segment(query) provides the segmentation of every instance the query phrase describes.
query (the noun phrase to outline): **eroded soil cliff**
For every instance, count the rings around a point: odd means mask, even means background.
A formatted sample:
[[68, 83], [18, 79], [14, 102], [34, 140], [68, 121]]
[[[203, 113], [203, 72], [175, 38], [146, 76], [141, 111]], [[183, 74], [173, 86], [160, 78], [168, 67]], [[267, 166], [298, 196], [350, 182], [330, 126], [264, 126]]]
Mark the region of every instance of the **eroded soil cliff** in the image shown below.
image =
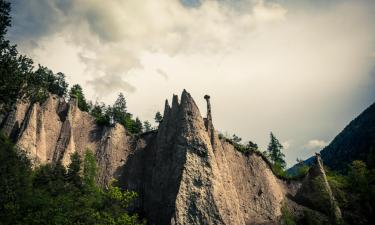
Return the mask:
[[99, 166], [98, 182], [104, 187], [115, 177], [123, 187], [136, 191], [141, 195], [133, 207], [142, 212], [152, 224], [280, 224], [283, 208], [287, 204], [297, 214], [306, 208], [294, 201], [294, 197], [300, 188], [301, 182], [288, 183], [279, 179], [275, 176], [266, 162], [257, 154], [244, 154], [238, 151], [229, 143], [224, 140], [220, 140], [213, 125], [209, 100], [209, 96], [205, 96], [208, 102], [207, 115], [204, 119], [190, 94], [184, 90], [179, 101], [178, 96], [174, 95], [171, 106], [166, 100], [163, 120], [158, 130], [132, 137], [119, 123], [110, 127], [98, 126], [89, 114], [79, 110], [74, 99], [67, 103], [62, 99], [51, 96], [43, 103], [30, 104], [19, 102], [14, 111], [10, 112], [2, 126], [3, 132], [14, 140], [18, 146], [26, 151], [36, 164], [61, 162], [66, 166], [69, 162], [70, 153], [77, 152], [82, 155], [87, 148], [94, 152]]

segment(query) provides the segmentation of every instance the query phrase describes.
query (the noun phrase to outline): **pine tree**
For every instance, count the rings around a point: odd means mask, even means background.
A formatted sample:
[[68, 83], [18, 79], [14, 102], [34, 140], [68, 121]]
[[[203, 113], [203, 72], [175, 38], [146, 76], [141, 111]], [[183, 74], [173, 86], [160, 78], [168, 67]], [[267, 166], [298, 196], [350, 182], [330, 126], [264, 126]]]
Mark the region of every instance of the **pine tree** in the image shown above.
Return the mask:
[[127, 109], [126, 100], [123, 94], [124, 93], [120, 93], [113, 106], [113, 117], [115, 121], [119, 123], [124, 124], [125, 117], [127, 116]]
[[152, 130], [150, 122], [146, 120], [147, 121], [144, 121], [143, 125], [145, 133], [146, 132], [148, 132]]
[[82, 87], [78, 84], [74, 84], [70, 90], [69, 94], [70, 98], [76, 98], [78, 107], [80, 110], [88, 112], [89, 110], [89, 106], [87, 102], [83, 93]]
[[67, 181], [72, 184], [76, 187], [81, 187], [81, 179], [80, 175], [81, 165], [81, 159], [77, 152], [76, 152], [72, 154], [71, 154], [70, 158], [71, 162], [68, 166], [67, 177]]
[[270, 142], [268, 146], [268, 153], [270, 158], [275, 165], [277, 165], [276, 164], [282, 168], [284, 168], [286, 167], [286, 163], [284, 159], [285, 155], [281, 152], [283, 148], [279, 141], [274, 135], [271, 131], [270, 136]]
[[136, 119], [134, 123], [134, 133], [141, 133], [143, 132], [143, 128], [141, 120], [137, 117], [136, 118]]
[[159, 124], [162, 122], [163, 118], [163, 117], [159, 111], [155, 114], [155, 118], [154, 118], [156, 123], [160, 123]]

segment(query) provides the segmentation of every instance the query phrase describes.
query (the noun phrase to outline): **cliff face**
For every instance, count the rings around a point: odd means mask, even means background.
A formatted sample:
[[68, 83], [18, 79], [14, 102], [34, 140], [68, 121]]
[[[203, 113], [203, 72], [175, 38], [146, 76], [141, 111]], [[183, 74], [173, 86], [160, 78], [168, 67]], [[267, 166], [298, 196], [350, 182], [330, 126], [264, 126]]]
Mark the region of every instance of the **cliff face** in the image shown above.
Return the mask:
[[26, 151], [35, 164], [54, 163], [60, 161], [65, 165], [70, 164], [70, 153], [77, 152], [82, 156], [87, 148], [95, 153], [99, 168], [99, 176], [98, 180], [101, 184], [105, 184], [109, 182], [111, 178], [119, 176], [115, 173], [118, 167], [123, 164], [129, 151], [131, 139], [122, 126], [118, 125], [110, 128], [97, 126], [95, 120], [87, 113], [79, 110], [74, 99], [67, 103], [62, 99], [55, 96], [51, 96], [42, 104], [36, 103], [32, 105], [23, 102], [19, 102], [16, 106], [15, 110], [10, 113], [4, 123], [2, 129], [4, 133], [12, 138], [20, 148]]
[[[29, 105], [24, 103], [18, 103], [16, 109], [9, 114], [3, 126], [3, 131], [14, 139], [19, 146], [29, 153], [35, 163], [55, 163], [60, 160], [65, 165], [69, 163], [69, 155], [75, 151], [82, 155], [87, 148], [95, 152], [99, 168], [98, 182], [105, 187], [114, 177], [126, 188], [137, 191], [140, 195], [134, 207], [143, 212], [152, 224], [279, 224], [282, 206], [287, 202], [292, 202], [288, 195], [294, 196], [300, 184], [288, 184], [276, 178], [265, 161], [256, 154], [243, 154], [235, 150], [231, 144], [219, 139], [213, 125], [209, 100], [209, 96], [204, 96], [208, 102], [207, 118], [202, 117], [196, 104], [188, 92], [183, 91], [180, 102], [174, 95], [171, 106], [166, 100], [163, 120], [157, 131], [146, 133], [136, 137], [129, 135], [123, 127], [117, 124], [112, 127], [98, 126], [90, 115], [79, 110], [74, 99], [68, 103], [61, 99], [51, 96], [45, 103]], [[294, 211], [300, 211], [299, 204], [293, 203]]]

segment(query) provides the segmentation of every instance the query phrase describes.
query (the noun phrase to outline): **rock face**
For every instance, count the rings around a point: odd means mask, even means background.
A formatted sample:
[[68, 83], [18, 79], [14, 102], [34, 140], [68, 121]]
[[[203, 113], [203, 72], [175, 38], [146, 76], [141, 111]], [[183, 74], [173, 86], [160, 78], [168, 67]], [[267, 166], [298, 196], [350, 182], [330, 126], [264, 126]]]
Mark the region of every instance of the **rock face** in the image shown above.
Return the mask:
[[297, 201], [301, 203], [309, 206], [312, 208], [329, 214], [331, 219], [333, 223], [338, 224], [342, 221], [341, 211], [333, 195], [330, 187], [327, 180], [323, 166], [320, 154], [316, 152], [314, 167], [313, 165], [310, 169], [295, 197]]
[[77, 152], [82, 156], [87, 148], [95, 153], [99, 168], [98, 181], [100, 185], [105, 186], [115, 177], [123, 187], [136, 191], [141, 195], [133, 207], [144, 214], [151, 224], [279, 224], [282, 213], [282, 207], [293, 199], [286, 196], [294, 196], [300, 186], [298, 182], [292, 185], [280, 180], [274, 175], [269, 166], [259, 155], [254, 153], [244, 154], [239, 152], [229, 143], [224, 140], [220, 140], [213, 126], [209, 96], [205, 96], [207, 103], [207, 117], [203, 118], [190, 94], [184, 90], [179, 101], [178, 96], [174, 95], [171, 106], [166, 100], [163, 120], [156, 131], [146, 133], [136, 137], [128, 134], [124, 128], [117, 124], [112, 127], [98, 126], [89, 114], [79, 110], [74, 99], [68, 102], [51, 95], [45, 103], [29, 105], [24, 103], [17, 104], [16, 109], [9, 114], [3, 125], [3, 131], [14, 139], [19, 147], [27, 151], [35, 163], [55, 163], [60, 161], [66, 166], [69, 162], [70, 153]]
[[98, 181], [102, 184], [108, 183], [110, 179], [118, 176], [115, 172], [120, 165], [124, 163], [123, 160], [126, 159], [129, 149], [131, 138], [122, 126], [118, 125], [114, 127], [103, 127], [97, 126], [95, 120], [87, 113], [79, 110], [74, 99], [67, 103], [62, 99], [55, 96], [51, 96], [42, 104], [37, 103], [30, 105], [23, 102], [18, 102], [15, 108], [7, 117], [2, 127], [3, 132], [14, 140], [19, 147], [28, 153], [34, 164], [55, 163], [60, 161], [65, 165], [69, 164], [70, 160], [70, 153], [77, 152], [82, 156], [86, 150], [94, 151], [98, 162], [99, 170], [99, 176]]

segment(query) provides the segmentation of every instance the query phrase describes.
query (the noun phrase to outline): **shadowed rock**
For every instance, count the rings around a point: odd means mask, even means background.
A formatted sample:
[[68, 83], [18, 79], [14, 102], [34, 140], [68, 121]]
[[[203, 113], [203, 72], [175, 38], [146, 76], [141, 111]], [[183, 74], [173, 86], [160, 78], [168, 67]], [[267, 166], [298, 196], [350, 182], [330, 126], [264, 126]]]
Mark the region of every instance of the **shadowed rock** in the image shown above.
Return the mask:
[[297, 201], [312, 208], [320, 211], [324, 213], [328, 213], [333, 223], [338, 224], [342, 221], [342, 217], [340, 209], [333, 195], [326, 176], [320, 154], [316, 152], [315, 159], [315, 163], [310, 169], [306, 177], [305, 177], [301, 187], [297, 193], [296, 196]]

